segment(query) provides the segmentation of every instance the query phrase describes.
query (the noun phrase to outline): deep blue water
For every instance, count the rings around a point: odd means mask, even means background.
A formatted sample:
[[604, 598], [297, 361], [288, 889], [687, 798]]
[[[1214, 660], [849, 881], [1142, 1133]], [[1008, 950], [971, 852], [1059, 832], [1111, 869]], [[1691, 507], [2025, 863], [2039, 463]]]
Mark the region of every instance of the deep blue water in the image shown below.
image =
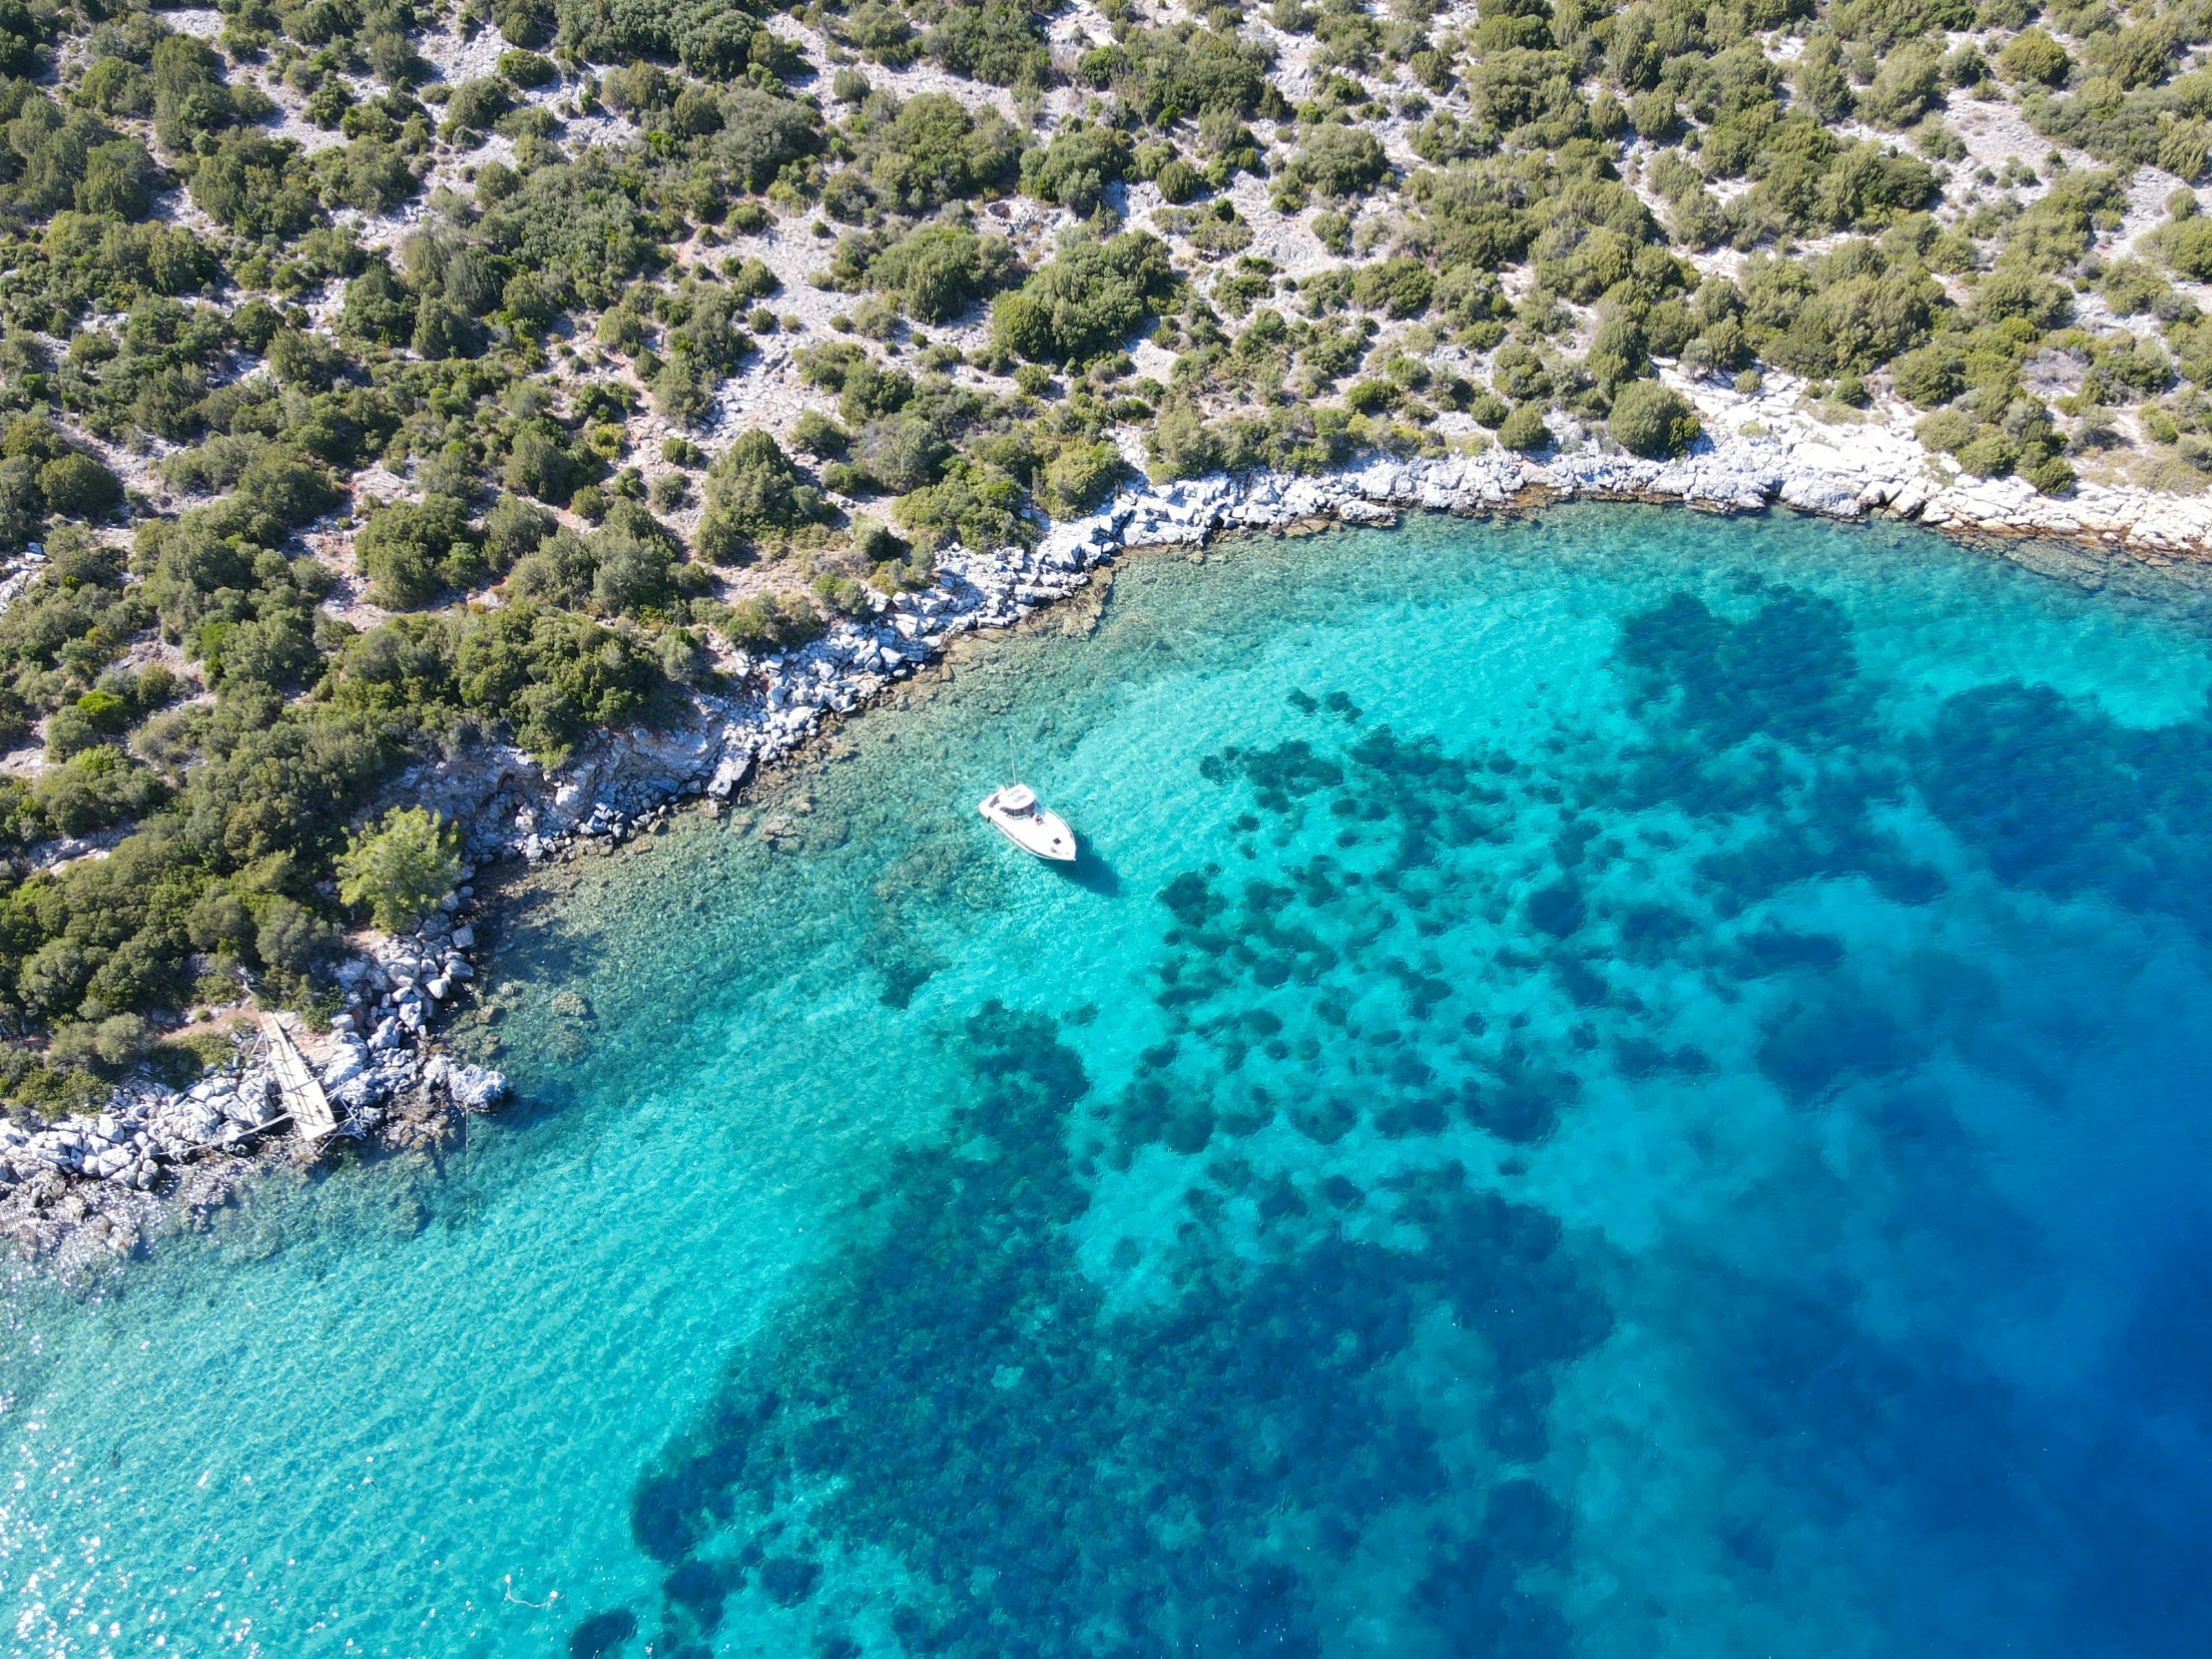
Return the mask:
[[[526, 1098], [455, 1153], [276, 1182], [88, 1299], [19, 1279], [5, 1348], [0, 1575], [20, 1653], [1261, 1655], [2196, 1655], [2212, 1647], [2212, 660], [2189, 592], [2089, 592], [1912, 530], [1593, 506], [1492, 526], [1441, 520], [1128, 565], [1097, 628], [995, 642], [723, 826], [704, 821], [518, 900], [496, 958], [497, 1018], [460, 1040], [496, 1051]], [[1016, 762], [1090, 845], [1073, 878], [1019, 859], [972, 813]]]

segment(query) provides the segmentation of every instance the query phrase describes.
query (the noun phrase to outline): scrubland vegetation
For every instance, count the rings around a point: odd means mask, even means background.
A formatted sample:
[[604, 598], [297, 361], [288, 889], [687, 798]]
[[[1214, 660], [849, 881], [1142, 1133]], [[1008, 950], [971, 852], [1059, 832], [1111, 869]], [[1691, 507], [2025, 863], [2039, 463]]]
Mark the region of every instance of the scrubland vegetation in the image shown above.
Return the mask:
[[[594, 729], [657, 717], [674, 696], [923, 582], [937, 550], [1031, 541], [1048, 519], [1088, 512], [1138, 463], [1159, 478], [1258, 465], [1315, 471], [1364, 451], [1588, 442], [1664, 457], [1698, 440], [1697, 407], [1657, 377], [1749, 390], [1779, 372], [1832, 412], [1910, 403], [1931, 450], [2062, 494], [2082, 467], [2131, 460], [2170, 488], [2212, 471], [2212, 327], [2200, 309], [2212, 239], [2193, 192], [2212, 154], [2212, 4], [1937, 0], [1376, 0], [1199, 9], [1116, 0], [1042, 12], [1012, 0], [870, 0], [776, 10], [761, 0], [468, 0], [456, 10], [393, 0], [228, 0], [220, 14], [0, 0], [0, 550], [17, 574], [0, 626], [0, 1085], [18, 1102], [80, 1098], [196, 1006], [236, 998], [243, 973], [267, 995], [310, 1003], [344, 925], [364, 919], [362, 817], [399, 768], [494, 735], [557, 763]], [[1960, 135], [1974, 126], [2017, 138], [2000, 169]]]

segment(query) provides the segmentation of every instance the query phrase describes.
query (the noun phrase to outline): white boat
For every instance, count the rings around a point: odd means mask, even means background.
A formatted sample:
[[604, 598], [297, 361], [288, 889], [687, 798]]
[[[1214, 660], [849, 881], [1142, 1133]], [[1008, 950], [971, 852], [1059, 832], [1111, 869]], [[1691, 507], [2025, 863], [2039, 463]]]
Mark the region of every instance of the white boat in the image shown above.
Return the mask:
[[1041, 806], [1032, 790], [1016, 783], [993, 792], [977, 806], [981, 816], [1019, 848], [1041, 858], [1054, 861], [1075, 861], [1077, 854], [1076, 838], [1064, 821]]

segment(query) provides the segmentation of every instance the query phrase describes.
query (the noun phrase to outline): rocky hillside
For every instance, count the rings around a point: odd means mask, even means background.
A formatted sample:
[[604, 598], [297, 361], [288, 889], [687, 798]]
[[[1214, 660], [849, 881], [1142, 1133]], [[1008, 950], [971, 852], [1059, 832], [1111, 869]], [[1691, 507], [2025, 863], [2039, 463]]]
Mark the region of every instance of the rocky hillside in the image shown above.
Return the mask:
[[511, 744], [553, 767], [593, 733], [776, 684], [778, 654], [932, 587], [941, 557], [1028, 548], [1144, 469], [1156, 480], [1477, 451], [1664, 459], [1715, 438], [1879, 438], [1887, 466], [2037, 491], [2193, 495], [2212, 466], [2200, 380], [2212, 372], [2212, 229], [2193, 194], [2212, 150], [2212, 6], [1955, 0], [1277, 3], [1271, 8], [872, 0], [784, 11], [720, 0], [470, 0], [457, 11], [376, 0], [172, 10], [0, 0], [0, 512], [1, 596], [0, 1088], [18, 1108], [95, 1101], [119, 1071], [197, 1063], [162, 1034], [242, 991], [329, 1012], [344, 929], [388, 910], [365, 818], [394, 780], [479, 742]]

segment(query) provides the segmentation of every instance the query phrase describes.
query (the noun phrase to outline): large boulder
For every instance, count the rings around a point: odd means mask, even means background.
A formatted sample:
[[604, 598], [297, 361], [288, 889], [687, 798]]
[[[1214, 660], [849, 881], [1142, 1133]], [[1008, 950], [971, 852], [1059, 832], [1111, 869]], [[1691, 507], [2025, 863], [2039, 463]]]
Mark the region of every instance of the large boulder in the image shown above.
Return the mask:
[[508, 1093], [508, 1084], [503, 1074], [497, 1070], [466, 1064], [448, 1066], [446, 1081], [448, 1089], [454, 1101], [466, 1110], [481, 1113], [490, 1111]]

